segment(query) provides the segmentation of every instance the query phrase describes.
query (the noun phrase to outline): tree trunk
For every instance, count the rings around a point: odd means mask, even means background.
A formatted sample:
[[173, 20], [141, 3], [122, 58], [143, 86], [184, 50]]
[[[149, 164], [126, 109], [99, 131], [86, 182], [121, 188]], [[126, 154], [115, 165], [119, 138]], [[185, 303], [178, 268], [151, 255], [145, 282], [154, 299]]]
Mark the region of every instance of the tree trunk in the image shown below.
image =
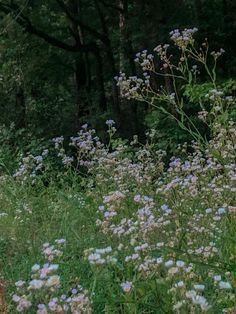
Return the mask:
[[[120, 13], [119, 18], [120, 40], [120, 56], [119, 60], [120, 64], [120, 72], [128, 72], [132, 75], [136, 75], [136, 70], [134, 60], [134, 54], [132, 44], [130, 37], [128, 26], [128, 0], [119, 0]], [[138, 133], [138, 129], [139, 123], [138, 125], [137, 110], [137, 102], [134, 100], [130, 101], [122, 100], [122, 104], [124, 108], [123, 108], [126, 113], [125, 117], [128, 120], [123, 122], [123, 127], [124, 132], [126, 137], [132, 137], [133, 135]], [[127, 128], [128, 125], [128, 130]]]
[[16, 127], [19, 128], [25, 128], [26, 126], [26, 107], [25, 100], [24, 91], [22, 87], [17, 87], [16, 92], [16, 104], [17, 120]]
[[[75, 76], [77, 92], [77, 101], [76, 99], [77, 107], [77, 116], [76, 114], [77, 119], [76, 124], [79, 125], [79, 121], [85, 116], [89, 115], [90, 110], [91, 106], [90, 96], [91, 76], [89, 63], [88, 52], [84, 52], [76, 55], [75, 66]], [[78, 25], [73, 19], [71, 22], [71, 27], [75, 41], [76, 46], [84, 45], [84, 41], [82, 29]], [[79, 1], [75, 0], [69, 0], [69, 8], [72, 13], [75, 17], [80, 15], [80, 6]]]
[[195, 14], [195, 22], [197, 27], [200, 27], [202, 18], [202, 12], [203, 14], [202, 8], [202, 4], [201, 0], [194, 0], [193, 3], [194, 10]]
[[79, 58], [77, 58], [75, 62], [75, 75], [77, 94], [77, 104], [78, 108], [77, 117], [80, 121], [82, 117], [83, 117], [89, 114], [89, 110], [87, 94], [86, 89], [86, 70], [84, 62], [83, 57]]
[[112, 81], [112, 109], [111, 107], [114, 117], [114, 118], [118, 126], [120, 125], [121, 114], [120, 105], [119, 92], [116, 81], [115, 82], [114, 77], [118, 74], [117, 72], [115, 60], [113, 50], [111, 44], [107, 22], [108, 16], [105, 16], [103, 11], [101, 10], [99, 2], [96, 0], [94, 0], [95, 5], [99, 16], [103, 33], [103, 35], [106, 39], [106, 42], [103, 41], [104, 49], [105, 47], [105, 52], [107, 56], [107, 60], [109, 65], [110, 73], [110, 78]]
[[106, 48], [106, 52], [108, 60], [110, 66], [110, 70], [112, 82], [112, 96], [113, 100], [112, 109], [116, 122], [119, 126], [120, 123], [121, 113], [120, 105], [119, 92], [117, 84], [114, 78], [118, 73], [117, 72], [115, 61], [112, 48], [111, 45], [108, 45], [104, 48]]
[[105, 112], [107, 109], [107, 103], [105, 91], [104, 82], [103, 68], [102, 61], [100, 53], [98, 46], [96, 50], [95, 48], [94, 54], [96, 63], [96, 77], [97, 87], [99, 95], [99, 109], [101, 112]]

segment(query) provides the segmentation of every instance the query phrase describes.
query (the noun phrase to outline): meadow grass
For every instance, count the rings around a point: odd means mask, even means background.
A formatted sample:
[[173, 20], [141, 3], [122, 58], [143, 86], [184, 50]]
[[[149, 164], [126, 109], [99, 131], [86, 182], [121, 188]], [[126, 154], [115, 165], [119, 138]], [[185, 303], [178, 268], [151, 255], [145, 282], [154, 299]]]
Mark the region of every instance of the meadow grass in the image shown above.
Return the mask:
[[[131, 149], [128, 144], [120, 144], [111, 151], [99, 142], [95, 134], [85, 127], [75, 141], [83, 166], [87, 157], [88, 176], [82, 180], [80, 172], [75, 172], [67, 165], [64, 173], [45, 186], [45, 173], [41, 172], [35, 177], [30, 176], [35, 170], [34, 164], [18, 177], [2, 176], [0, 185], [1, 229], [0, 249], [1, 253], [1, 279], [5, 287], [4, 297], [9, 313], [23, 312], [28, 313], [188, 313], [233, 313], [235, 309], [236, 250], [235, 239], [236, 199], [235, 194], [236, 170], [233, 140], [236, 129], [232, 126], [227, 131], [221, 128], [216, 138], [210, 142], [207, 151], [202, 151], [195, 142], [192, 153], [188, 153], [185, 146], [181, 147], [178, 158], [172, 157], [167, 168], [162, 160], [165, 156], [164, 151], [155, 151], [149, 144]], [[43, 277], [41, 275], [49, 265], [54, 265], [58, 265]], [[48, 160], [39, 160], [45, 166], [38, 168], [49, 170]], [[45, 284], [52, 277], [56, 281], [50, 287]], [[66, 239], [65, 243], [56, 245], [55, 239]], [[37, 270], [30, 270], [34, 264]], [[59, 277], [53, 277], [55, 270]], [[83, 152], [79, 152], [82, 143]], [[36, 155], [36, 166], [39, 159]], [[64, 161], [64, 155], [59, 157]]]

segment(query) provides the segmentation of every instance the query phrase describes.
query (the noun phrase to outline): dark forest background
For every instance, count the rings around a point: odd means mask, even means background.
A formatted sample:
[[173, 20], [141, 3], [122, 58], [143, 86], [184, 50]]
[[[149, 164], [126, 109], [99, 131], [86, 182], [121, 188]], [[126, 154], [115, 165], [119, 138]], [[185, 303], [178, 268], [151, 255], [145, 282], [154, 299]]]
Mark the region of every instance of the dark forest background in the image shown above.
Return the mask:
[[[61, 134], [68, 136], [76, 133], [80, 126], [86, 122], [97, 129], [102, 136], [106, 119], [112, 118], [116, 121], [121, 137], [130, 138], [137, 133], [142, 139], [146, 129], [154, 126], [161, 133], [160, 138], [173, 137], [177, 142], [181, 137], [181, 133], [164, 121], [149, 107], [135, 101], [128, 101], [120, 98], [119, 91], [114, 78], [121, 70], [131, 75], [136, 75], [140, 72], [134, 60], [136, 53], [144, 49], [151, 50], [160, 43], [169, 42], [169, 32], [176, 28], [196, 27], [200, 30], [197, 35], [199, 42], [207, 37], [212, 50], [223, 48], [227, 52], [219, 63], [218, 76], [223, 85], [227, 85], [235, 93], [236, 85], [234, 80], [236, 73], [236, 0], [62, 0], [0, 0], [0, 125], [13, 128], [23, 136], [26, 130], [31, 137], [50, 138]], [[167, 80], [159, 84], [170, 84]]]

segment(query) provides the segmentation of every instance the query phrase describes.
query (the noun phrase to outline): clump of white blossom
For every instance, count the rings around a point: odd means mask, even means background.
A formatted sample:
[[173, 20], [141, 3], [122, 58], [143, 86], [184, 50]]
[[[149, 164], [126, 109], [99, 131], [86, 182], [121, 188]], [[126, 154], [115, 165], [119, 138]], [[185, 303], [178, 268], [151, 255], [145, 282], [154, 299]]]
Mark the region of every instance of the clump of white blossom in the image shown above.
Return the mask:
[[88, 295], [88, 291], [84, 290], [82, 286], [78, 284], [70, 290], [70, 293], [64, 293], [61, 289], [61, 284], [62, 278], [58, 273], [60, 266], [56, 263], [50, 263], [55, 259], [62, 256], [63, 254], [62, 246], [66, 244], [66, 239], [57, 239], [53, 245], [46, 243], [43, 244], [42, 253], [45, 258], [45, 264], [34, 264], [31, 269], [31, 276], [29, 280], [19, 280], [15, 283], [16, 291], [11, 298], [16, 305], [16, 312], [30, 312], [38, 314], [59, 313], [70, 313], [74, 314], [81, 313], [91, 313], [90, 301]]

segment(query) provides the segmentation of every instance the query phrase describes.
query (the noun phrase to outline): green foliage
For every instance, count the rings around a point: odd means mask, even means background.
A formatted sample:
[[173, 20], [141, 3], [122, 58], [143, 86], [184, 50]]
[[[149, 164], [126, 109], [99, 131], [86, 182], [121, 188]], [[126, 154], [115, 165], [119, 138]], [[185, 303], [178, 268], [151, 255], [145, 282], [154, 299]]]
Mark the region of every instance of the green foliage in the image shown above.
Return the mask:
[[35, 155], [39, 154], [42, 151], [49, 145], [48, 141], [43, 138], [40, 133], [31, 134], [27, 129], [16, 129], [15, 124], [13, 123], [9, 126], [2, 125], [0, 129], [0, 173], [8, 172], [12, 174], [15, 170], [23, 155], [30, 152]]
[[[148, 126], [155, 129], [156, 140], [160, 148], [166, 147], [174, 154], [178, 143], [189, 142], [194, 140], [204, 146], [209, 139], [213, 134], [214, 126], [218, 124], [225, 126], [230, 119], [234, 120], [235, 114], [234, 104], [235, 100], [233, 96], [234, 81], [230, 80], [222, 83], [217, 80], [217, 70], [216, 66], [219, 58], [225, 52], [222, 48], [217, 52], [209, 52], [209, 45], [206, 39], [202, 44], [200, 48], [196, 42], [194, 36], [198, 28], [180, 30], [176, 29], [170, 33], [170, 40], [174, 43], [170, 46], [169, 44], [161, 44], [153, 49], [154, 54], [150, 54], [146, 49], [136, 54], [135, 62], [139, 64], [141, 71], [139, 76], [131, 76], [127, 77], [125, 73], [121, 73], [117, 80], [118, 85], [124, 98], [143, 102], [148, 104], [154, 110], [146, 116], [146, 121]], [[207, 77], [205, 83], [199, 83], [201, 73]], [[163, 86], [158, 83], [159, 78], [164, 78], [165, 85]], [[170, 50], [175, 51], [175, 58], [170, 54]]]
[[188, 133], [183, 131], [182, 129], [176, 122], [173, 118], [167, 116], [163, 113], [160, 113], [157, 109], [152, 111], [146, 115], [146, 123], [148, 128], [155, 130], [154, 138], [157, 148], [167, 150], [168, 152], [175, 153], [179, 143], [189, 142], [190, 138], [191, 138]]

